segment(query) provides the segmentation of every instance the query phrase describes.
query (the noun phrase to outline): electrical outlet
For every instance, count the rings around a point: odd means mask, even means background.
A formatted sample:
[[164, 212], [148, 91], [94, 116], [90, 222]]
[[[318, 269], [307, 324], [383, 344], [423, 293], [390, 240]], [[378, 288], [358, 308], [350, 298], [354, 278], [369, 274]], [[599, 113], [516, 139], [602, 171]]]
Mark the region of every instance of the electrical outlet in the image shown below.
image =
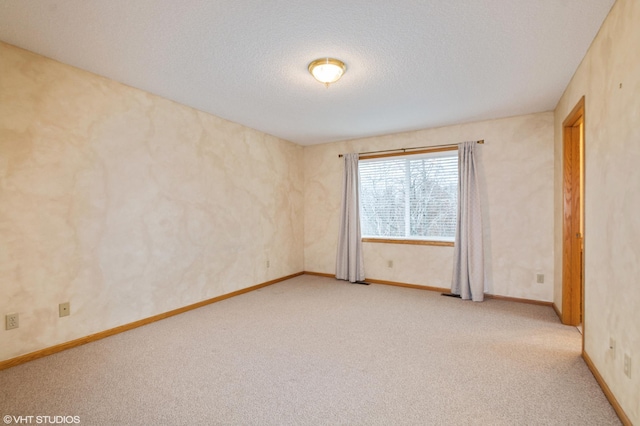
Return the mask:
[[5, 319], [6, 321], [6, 330], [8, 330], [15, 329], [19, 327], [19, 315], [18, 313], [15, 313], [11, 314], [7, 314]]
[[66, 302], [64, 303], [60, 303], [59, 306], [59, 317], [63, 317], [71, 315], [70, 314], [70, 302]]
[[266, 268], [270, 268], [270, 262], [268, 259], [266, 262]]
[[631, 378], [631, 358], [629, 354], [625, 354], [624, 357], [624, 373], [627, 377]]
[[536, 282], [539, 284], [543, 284], [544, 282], [544, 274], [539, 273], [537, 274], [536, 275]]
[[387, 264], [388, 268], [393, 268], [393, 260], [388, 260]]

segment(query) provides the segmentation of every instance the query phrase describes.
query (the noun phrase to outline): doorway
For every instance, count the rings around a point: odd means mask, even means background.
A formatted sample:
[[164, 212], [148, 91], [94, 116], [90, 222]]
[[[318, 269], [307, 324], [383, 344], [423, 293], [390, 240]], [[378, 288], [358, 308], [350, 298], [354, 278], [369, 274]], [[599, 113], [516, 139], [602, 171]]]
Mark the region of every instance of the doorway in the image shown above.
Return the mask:
[[571, 325], [583, 328], [584, 288], [584, 176], [585, 100], [584, 95], [563, 122], [563, 252], [562, 275], [562, 311], [561, 320], [563, 324]]

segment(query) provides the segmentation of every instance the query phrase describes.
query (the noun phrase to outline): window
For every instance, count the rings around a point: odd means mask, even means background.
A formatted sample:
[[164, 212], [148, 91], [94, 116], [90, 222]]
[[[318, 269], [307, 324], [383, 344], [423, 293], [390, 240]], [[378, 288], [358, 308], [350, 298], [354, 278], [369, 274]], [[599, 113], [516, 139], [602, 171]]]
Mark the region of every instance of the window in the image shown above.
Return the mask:
[[398, 242], [417, 243], [421, 241], [447, 242], [452, 243], [455, 238], [457, 211], [458, 181], [458, 164], [457, 149], [405, 155], [395, 155], [359, 160], [360, 213], [362, 236], [366, 239], [398, 240]]

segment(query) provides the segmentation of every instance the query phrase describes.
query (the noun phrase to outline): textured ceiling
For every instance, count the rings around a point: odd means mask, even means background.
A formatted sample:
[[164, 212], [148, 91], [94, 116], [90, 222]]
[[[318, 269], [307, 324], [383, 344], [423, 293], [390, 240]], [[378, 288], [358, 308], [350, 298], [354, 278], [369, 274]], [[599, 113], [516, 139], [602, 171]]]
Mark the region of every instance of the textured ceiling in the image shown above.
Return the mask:
[[[615, 0], [320, 0], [133, 0], [0, 0], [0, 40], [262, 131], [304, 145], [551, 110], [553, 109]], [[310, 61], [328, 55], [345, 61], [348, 70], [342, 79], [327, 89], [313, 79], [306, 69]]]

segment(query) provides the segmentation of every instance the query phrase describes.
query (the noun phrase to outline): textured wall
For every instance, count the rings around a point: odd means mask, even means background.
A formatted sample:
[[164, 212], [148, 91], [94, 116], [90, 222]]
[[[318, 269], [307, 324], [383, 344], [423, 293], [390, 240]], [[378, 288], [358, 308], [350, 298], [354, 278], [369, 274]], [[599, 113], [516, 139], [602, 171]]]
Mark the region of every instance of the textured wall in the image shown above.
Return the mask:
[[[303, 196], [302, 147], [18, 49], [0, 42], [0, 313], [19, 312], [20, 329], [0, 332], [0, 361], [303, 270]], [[71, 301], [72, 316], [58, 319], [58, 302]]]
[[[555, 113], [555, 163], [556, 283], [554, 299], [557, 306], [562, 307], [562, 256], [562, 123], [581, 97], [585, 97], [585, 349], [621, 405], [634, 424], [640, 424], [640, 193], [638, 186], [640, 179], [640, 58], [638, 51], [640, 44], [640, 0], [618, 0], [558, 104]], [[623, 356], [626, 351], [632, 358], [632, 379], [623, 374]], [[616, 339], [617, 347], [615, 353], [609, 349], [609, 337]]]
[[[304, 156], [305, 180], [305, 271], [334, 273], [342, 172], [343, 165], [337, 154], [349, 152], [361, 152], [460, 142], [466, 140], [485, 139], [486, 143], [480, 147], [481, 179], [485, 181], [484, 201], [487, 263], [489, 292], [499, 295], [548, 301], [553, 298], [553, 113], [549, 112], [515, 117], [328, 144], [305, 147]], [[440, 287], [450, 287], [453, 247], [365, 243], [365, 272], [369, 278]], [[537, 271], [546, 275], [545, 284], [537, 284], [534, 279]], [[387, 268], [387, 260], [393, 260], [394, 268]]]

